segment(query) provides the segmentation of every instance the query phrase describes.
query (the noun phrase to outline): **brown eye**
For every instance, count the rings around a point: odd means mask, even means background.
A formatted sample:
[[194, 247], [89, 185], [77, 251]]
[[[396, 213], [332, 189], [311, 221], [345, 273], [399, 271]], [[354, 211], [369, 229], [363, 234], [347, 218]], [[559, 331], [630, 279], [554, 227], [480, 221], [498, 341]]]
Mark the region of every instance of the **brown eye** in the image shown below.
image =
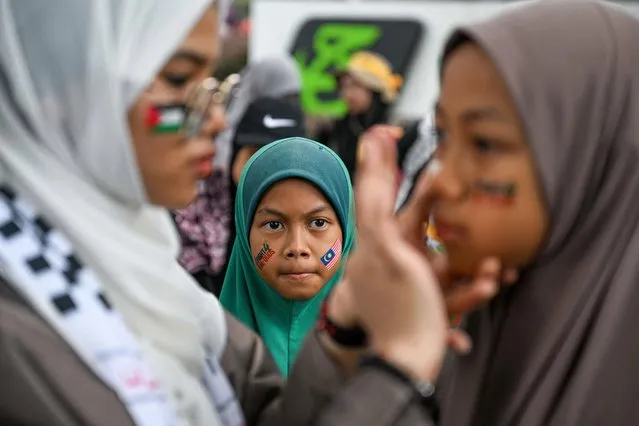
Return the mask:
[[269, 221], [264, 224], [264, 228], [265, 230], [273, 232], [278, 231], [282, 229], [283, 225], [281, 222], [277, 221]]
[[317, 229], [323, 229], [327, 227], [328, 223], [326, 220], [322, 219], [315, 219], [310, 222], [312, 228]]
[[500, 146], [492, 141], [482, 138], [476, 138], [473, 142], [476, 150], [482, 154], [489, 154], [499, 152]]

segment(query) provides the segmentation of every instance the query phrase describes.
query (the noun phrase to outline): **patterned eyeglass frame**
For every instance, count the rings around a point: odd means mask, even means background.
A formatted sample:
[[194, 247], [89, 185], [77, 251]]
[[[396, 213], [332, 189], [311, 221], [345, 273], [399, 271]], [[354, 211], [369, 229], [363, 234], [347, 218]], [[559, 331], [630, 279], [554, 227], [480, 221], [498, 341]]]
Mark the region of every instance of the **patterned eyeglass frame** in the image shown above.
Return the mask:
[[231, 99], [235, 87], [239, 84], [240, 78], [238, 74], [231, 74], [220, 84], [217, 79], [211, 77], [206, 79], [196, 86], [188, 97], [186, 105], [186, 115], [183, 126], [187, 139], [193, 138], [199, 134], [206, 119], [209, 115], [214, 105], [220, 105], [225, 109]]

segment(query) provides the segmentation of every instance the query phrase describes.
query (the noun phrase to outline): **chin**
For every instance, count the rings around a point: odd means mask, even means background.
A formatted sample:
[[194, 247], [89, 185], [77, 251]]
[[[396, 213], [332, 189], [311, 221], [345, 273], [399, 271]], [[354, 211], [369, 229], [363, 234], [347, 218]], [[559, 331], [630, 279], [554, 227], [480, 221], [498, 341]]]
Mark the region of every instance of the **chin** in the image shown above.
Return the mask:
[[447, 248], [446, 253], [448, 257], [449, 268], [451, 275], [458, 277], [471, 277], [475, 275], [481, 262], [481, 257], [473, 253], [470, 253]]
[[157, 201], [152, 203], [172, 210], [184, 208], [190, 205], [197, 198], [198, 192], [198, 186], [194, 184], [192, 188], [186, 189], [179, 191], [168, 192], [164, 193], [162, 198]]
[[299, 293], [291, 292], [289, 293], [281, 296], [290, 301], [306, 301], [312, 299], [317, 293], [318, 292], [312, 293]]
[[309, 282], [307, 283], [300, 283], [296, 285], [292, 285], [289, 283], [281, 283], [276, 291], [283, 297], [288, 300], [293, 301], [304, 301], [309, 300], [316, 296], [320, 292], [324, 285], [318, 285], [317, 283]]

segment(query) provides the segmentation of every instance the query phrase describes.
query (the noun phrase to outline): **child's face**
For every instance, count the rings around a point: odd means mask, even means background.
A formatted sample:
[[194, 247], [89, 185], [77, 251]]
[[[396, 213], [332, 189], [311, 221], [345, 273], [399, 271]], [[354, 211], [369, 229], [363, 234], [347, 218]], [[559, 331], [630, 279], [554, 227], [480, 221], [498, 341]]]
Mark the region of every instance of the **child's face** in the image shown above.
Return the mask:
[[341, 263], [342, 231], [337, 215], [329, 202], [322, 192], [313, 185], [303, 180], [291, 179], [277, 183], [266, 193], [257, 207], [250, 231], [250, 245], [255, 264], [262, 278], [276, 291], [282, 296], [291, 300], [306, 300], [314, 297], [332, 277]]
[[453, 274], [468, 275], [474, 273], [480, 260], [488, 256], [498, 256], [506, 266], [521, 267], [529, 263], [537, 254], [548, 226], [548, 218], [535, 168], [534, 158], [528, 146], [521, 121], [514, 103], [499, 73], [487, 55], [478, 46], [468, 43], [453, 52], [445, 64], [440, 98], [436, 110], [436, 121], [440, 142], [436, 155], [441, 168], [433, 184], [433, 192], [436, 198], [433, 214], [439, 239], [445, 244]]

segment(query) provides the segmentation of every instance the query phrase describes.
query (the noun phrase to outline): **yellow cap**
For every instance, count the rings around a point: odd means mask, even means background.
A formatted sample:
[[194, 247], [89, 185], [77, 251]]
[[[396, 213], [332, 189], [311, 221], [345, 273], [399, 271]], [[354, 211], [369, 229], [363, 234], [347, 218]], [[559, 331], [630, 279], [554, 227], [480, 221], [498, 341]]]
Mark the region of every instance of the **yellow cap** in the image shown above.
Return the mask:
[[384, 101], [390, 103], [394, 102], [403, 83], [402, 77], [393, 73], [390, 63], [383, 57], [376, 53], [368, 51], [360, 51], [353, 54], [350, 59], [345, 71], [361, 84], [380, 93]]

